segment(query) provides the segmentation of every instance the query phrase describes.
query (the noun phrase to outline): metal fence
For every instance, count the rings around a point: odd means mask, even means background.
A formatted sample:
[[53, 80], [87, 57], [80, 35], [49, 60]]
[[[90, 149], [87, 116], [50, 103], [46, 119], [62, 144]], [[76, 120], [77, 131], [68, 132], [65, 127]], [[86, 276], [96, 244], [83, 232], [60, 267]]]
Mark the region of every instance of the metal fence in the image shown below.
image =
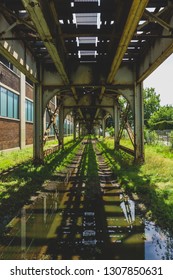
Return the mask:
[[173, 144], [173, 134], [171, 134], [171, 131], [173, 130], [159, 130], [155, 131], [158, 137], [158, 139], [157, 139], [159, 143], [163, 143], [161, 144], [169, 146], [171, 145], [172, 142]]

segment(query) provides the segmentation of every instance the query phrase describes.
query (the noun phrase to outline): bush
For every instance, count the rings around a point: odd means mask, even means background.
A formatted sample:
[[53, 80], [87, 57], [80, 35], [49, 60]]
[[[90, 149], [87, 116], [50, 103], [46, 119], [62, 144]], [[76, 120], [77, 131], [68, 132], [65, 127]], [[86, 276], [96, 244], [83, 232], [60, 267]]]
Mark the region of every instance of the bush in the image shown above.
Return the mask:
[[150, 144], [157, 144], [158, 140], [158, 136], [156, 132], [155, 131], [151, 131], [146, 129], [144, 131], [144, 139], [145, 143]]
[[107, 131], [112, 138], [114, 135], [114, 127], [110, 126], [112, 127], [107, 127], [106, 129], [106, 133]]
[[172, 130], [170, 134], [169, 134], [171, 146], [172, 149], [173, 147], [173, 132]]

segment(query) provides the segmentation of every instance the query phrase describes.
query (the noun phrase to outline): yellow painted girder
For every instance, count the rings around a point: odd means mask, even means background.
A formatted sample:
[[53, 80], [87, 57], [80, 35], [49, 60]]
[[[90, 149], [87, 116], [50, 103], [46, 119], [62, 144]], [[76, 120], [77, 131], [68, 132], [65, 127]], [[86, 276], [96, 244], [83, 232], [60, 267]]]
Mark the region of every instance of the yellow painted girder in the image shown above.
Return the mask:
[[116, 73], [121, 63], [128, 46], [131, 40], [139, 22], [145, 9], [147, 5], [149, 0], [142, 0], [144, 1], [138, 0], [133, 0], [133, 1], [127, 20], [125, 25], [124, 30], [121, 37], [118, 48], [113, 61], [109, 75], [107, 79], [107, 83], [112, 83], [114, 79]]
[[22, 0], [23, 3], [25, 8], [29, 14], [32, 20], [39, 35], [52, 59], [53, 62], [64, 83], [64, 84], [68, 85], [69, 84], [69, 80], [68, 78], [62, 62], [54, 42], [50, 31], [47, 23], [45, 19], [38, 0], [36, 0], [32, 1], [33, 5], [30, 4], [31, 0]]

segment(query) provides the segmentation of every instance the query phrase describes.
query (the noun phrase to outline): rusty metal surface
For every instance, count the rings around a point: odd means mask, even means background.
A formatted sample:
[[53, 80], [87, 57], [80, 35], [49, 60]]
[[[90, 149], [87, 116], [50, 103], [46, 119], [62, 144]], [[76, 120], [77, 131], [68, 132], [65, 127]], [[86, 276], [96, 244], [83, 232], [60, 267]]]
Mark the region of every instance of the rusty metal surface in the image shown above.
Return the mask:
[[40, 83], [43, 91], [43, 101], [42, 108], [44, 109], [51, 98], [57, 94], [66, 107], [65, 112], [73, 106], [73, 114], [78, 121], [85, 122], [90, 132], [96, 119], [101, 119], [114, 112], [110, 107], [109, 111], [106, 106], [113, 106], [122, 94], [130, 104], [131, 110], [135, 112], [135, 86], [140, 83], [166, 59], [173, 51], [173, 0], [131, 0], [127, 1], [117, 0], [96, 0], [92, 1], [78, 0], [3, 0], [0, 4], [0, 53], [35, 83]]

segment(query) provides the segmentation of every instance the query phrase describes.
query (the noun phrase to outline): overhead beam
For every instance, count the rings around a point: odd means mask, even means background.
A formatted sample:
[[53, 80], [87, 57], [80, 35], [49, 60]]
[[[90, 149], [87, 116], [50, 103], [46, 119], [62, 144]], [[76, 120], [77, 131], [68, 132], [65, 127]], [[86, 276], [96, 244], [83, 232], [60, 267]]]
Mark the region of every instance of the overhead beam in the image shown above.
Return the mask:
[[8, 16], [9, 18], [9, 16], [15, 20], [17, 24], [22, 24], [26, 26], [30, 29], [34, 31], [34, 32], [36, 31], [34, 26], [25, 20], [21, 18], [14, 13], [6, 7], [4, 5], [0, 4], [0, 10], [2, 14]]
[[[75, 87], [73, 86], [71, 86], [71, 90], [73, 94], [74, 98], [77, 104], [78, 101], [78, 98]], [[82, 118], [84, 117], [82, 111], [81, 112], [81, 107], [78, 107], [79, 114], [80, 114]], [[76, 106], [71, 106], [71, 108], [75, 107]]]
[[[163, 50], [163, 53], [160, 48], [159, 53], [157, 50], [155, 55], [153, 50], [150, 50], [147, 55], [143, 61], [143, 63], [141, 63], [139, 73], [139, 77], [137, 81], [137, 83], [139, 83], [143, 81], [157, 68], [173, 53], [173, 39], [172, 42], [167, 48]], [[151, 53], [153, 58], [152, 57], [152, 61], [151, 61], [149, 53]], [[158, 46], [155, 45], [154, 49], [158, 49]]]
[[98, 117], [100, 110], [100, 108], [97, 108], [96, 113], [94, 119], [94, 120]]
[[72, 32], [73, 33], [67, 33], [67, 32], [62, 34], [63, 38], [65, 39], [69, 39], [79, 37], [97, 37], [105, 39], [109, 39], [110, 38], [110, 34], [108, 33], [101, 33], [100, 31], [93, 33], [86, 32], [82, 33], [78, 30], [77, 29], [76, 33]]
[[[165, 13], [168, 9], [168, 6], [166, 6], [166, 7], [162, 9], [162, 10], [155, 14], [155, 16], [159, 17], [160, 16]], [[137, 30], [139, 31], [143, 29], [144, 27], [148, 25], [149, 21], [148, 20], [143, 23], [144, 24], [138, 25]]]
[[99, 97], [99, 101], [101, 101], [105, 92], [105, 88], [106, 90], [105, 86], [102, 86], [101, 91]]
[[12, 30], [18, 23], [18, 21], [15, 22], [6, 29], [0, 32], [0, 37], [6, 34], [7, 32], [8, 34], [8, 31]]
[[[20, 71], [28, 77], [32, 82], [36, 83], [38, 82], [37, 77], [37, 69], [35, 60], [33, 56], [26, 46], [22, 41], [9, 41], [3, 40], [1, 41], [0, 42], [0, 53]], [[13, 37], [14, 35], [10, 29], [10, 26], [3, 16], [1, 16], [0, 19], [0, 32], [1, 34], [4, 30], [8, 30], [7, 34], [8, 36]]]
[[131, 7], [127, 20], [125, 25], [124, 30], [121, 37], [120, 42], [118, 47], [114, 58], [111, 67], [110, 72], [107, 79], [107, 83], [112, 83], [114, 79], [116, 73], [122, 61], [123, 57], [132, 38], [137, 27], [138, 23], [140, 19], [141, 18], [146, 6], [147, 6], [148, 0], [144, 0], [142, 1], [138, 0], [134, 0]]
[[157, 16], [150, 12], [146, 10], [144, 11], [144, 15], [149, 21], [157, 23], [167, 30], [167, 31], [171, 32], [173, 31], [173, 27], [171, 26], [163, 20]]
[[86, 108], [97, 109], [95, 108], [99, 109], [104, 108], [102, 109], [107, 108], [113, 108], [113, 105], [75, 105], [69, 106], [71, 105], [65, 105], [64, 108], [78, 108], [85, 109]]
[[[20, 71], [30, 79], [33, 83], [37, 83], [38, 81], [36, 75], [33, 70], [29, 65], [27, 65], [23, 62], [21, 62], [25, 60], [17, 56], [15, 50], [11, 50], [11, 46], [5, 42], [3, 46], [0, 42], [0, 53], [11, 63]], [[33, 66], [35, 64], [34, 60], [33, 62]]]
[[[163, 39], [159, 39], [159, 38], [155, 40], [155, 41], [150, 47], [145, 55], [143, 55], [139, 66], [138, 77], [137, 82], [139, 83], [146, 79], [150, 74], [170, 56], [173, 52], [173, 39], [168, 39], [163, 41]], [[164, 28], [162, 35], [162, 36], [166, 36], [167, 35], [169, 31], [168, 31], [165, 29]], [[173, 15], [170, 21], [170, 26], [173, 26]]]
[[52, 36], [47, 23], [45, 19], [38, 0], [35, 0], [31, 2], [30, 0], [22, 0], [23, 3], [25, 8], [29, 14], [31, 18], [31, 19], [35, 26], [37, 31], [47, 50], [61, 78], [65, 85], [69, 84], [69, 80], [68, 78], [59, 54], [56, 47]]
[[62, 32], [61, 27], [59, 21], [58, 15], [56, 9], [54, 0], [50, 0], [49, 2], [50, 8], [52, 15], [57, 27], [58, 31], [59, 38], [62, 46], [63, 46], [64, 52], [66, 49], [65, 44], [63, 39], [62, 36]]
[[73, 94], [75, 101], [78, 102], [78, 98], [75, 87], [73, 86], [71, 86], [71, 90]]

